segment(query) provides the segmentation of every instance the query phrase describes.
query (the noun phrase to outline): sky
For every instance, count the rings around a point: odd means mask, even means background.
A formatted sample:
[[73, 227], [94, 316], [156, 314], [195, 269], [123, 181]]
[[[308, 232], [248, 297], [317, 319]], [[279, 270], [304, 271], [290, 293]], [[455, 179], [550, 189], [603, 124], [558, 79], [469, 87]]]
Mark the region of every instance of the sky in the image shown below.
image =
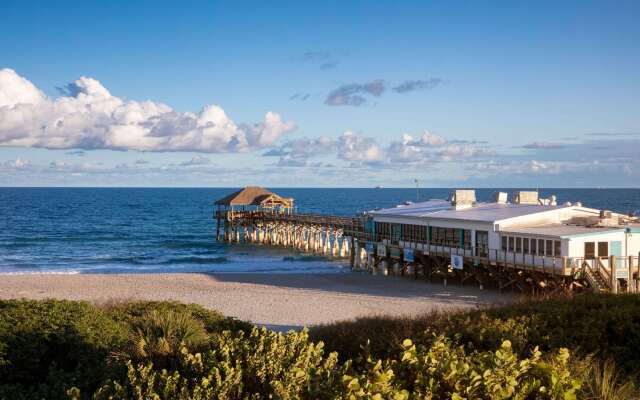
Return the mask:
[[0, 6], [0, 186], [154, 186], [237, 187], [247, 185], [274, 187], [413, 187], [417, 181], [424, 187], [640, 187], [640, 1], [381, 1], [263, 2], [63, 1], [1, 1]]

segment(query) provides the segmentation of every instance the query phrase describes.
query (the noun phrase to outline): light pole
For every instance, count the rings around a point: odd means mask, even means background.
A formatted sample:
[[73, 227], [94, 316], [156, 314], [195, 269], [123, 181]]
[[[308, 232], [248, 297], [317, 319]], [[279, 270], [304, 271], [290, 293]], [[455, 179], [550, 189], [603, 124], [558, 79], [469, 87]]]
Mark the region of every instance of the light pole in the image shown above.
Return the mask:
[[419, 202], [419, 181], [418, 179], [414, 179], [414, 181], [416, 185], [416, 202]]

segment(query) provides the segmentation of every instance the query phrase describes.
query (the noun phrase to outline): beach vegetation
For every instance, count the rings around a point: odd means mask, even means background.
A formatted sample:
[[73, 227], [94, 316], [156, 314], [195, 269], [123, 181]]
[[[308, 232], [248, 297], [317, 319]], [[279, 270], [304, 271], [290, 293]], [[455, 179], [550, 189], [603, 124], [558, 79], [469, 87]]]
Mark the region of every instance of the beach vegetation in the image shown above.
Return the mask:
[[12, 300], [0, 301], [0, 399], [356, 399], [622, 399], [638, 399], [638, 340], [640, 304], [636, 296], [581, 295], [574, 298], [535, 301], [479, 310], [405, 318], [376, 317], [342, 322], [286, 334], [260, 329], [199, 306], [170, 302], [123, 302], [95, 305], [84, 302]]

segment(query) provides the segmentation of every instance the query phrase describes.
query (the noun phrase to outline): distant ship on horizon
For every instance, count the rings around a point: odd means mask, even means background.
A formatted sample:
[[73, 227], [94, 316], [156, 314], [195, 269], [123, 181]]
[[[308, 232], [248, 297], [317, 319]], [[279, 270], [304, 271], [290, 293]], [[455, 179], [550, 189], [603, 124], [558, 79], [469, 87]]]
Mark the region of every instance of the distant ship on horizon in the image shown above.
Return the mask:
[[375, 189], [382, 189], [385, 188], [381, 185], [377, 185], [376, 184]]

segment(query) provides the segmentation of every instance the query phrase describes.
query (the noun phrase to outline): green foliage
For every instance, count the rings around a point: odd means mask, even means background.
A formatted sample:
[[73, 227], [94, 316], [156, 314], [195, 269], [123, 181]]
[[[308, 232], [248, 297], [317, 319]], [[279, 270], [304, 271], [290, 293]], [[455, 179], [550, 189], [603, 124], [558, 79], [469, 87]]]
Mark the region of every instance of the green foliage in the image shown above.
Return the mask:
[[132, 325], [134, 330], [129, 345], [120, 354], [123, 359], [130, 358], [138, 362], [145, 361], [151, 361], [159, 368], [166, 368], [171, 367], [178, 357], [182, 348], [196, 351], [203, 348], [208, 339], [208, 335], [202, 322], [187, 313], [179, 313], [172, 310], [160, 309], [149, 311], [141, 317], [133, 321]]
[[110, 351], [126, 341], [126, 336], [117, 324], [101, 311], [84, 302], [56, 301], [16, 301], [0, 301], [0, 349], [3, 349], [3, 361], [0, 365], [0, 398], [42, 398], [53, 399], [62, 397], [65, 385], [76, 385], [83, 388], [91, 388], [99, 384], [109, 369], [106, 360]]
[[186, 304], [173, 301], [165, 301], [161, 302], [149, 301], [137, 301], [133, 302], [118, 302], [101, 305], [101, 308], [108, 312], [113, 319], [128, 325], [134, 325], [147, 314], [151, 312], [174, 312], [177, 314], [187, 314], [200, 321], [208, 334], [216, 334], [226, 330], [230, 330], [234, 331], [241, 330], [249, 332], [253, 327], [250, 323], [227, 317], [216, 311], [207, 309], [197, 304]]
[[[120, 303], [96, 307], [84, 302], [54, 301], [0, 301], [0, 400], [9, 399], [258, 399], [529, 399], [632, 399], [640, 397], [629, 373], [638, 369], [638, 331], [640, 303], [636, 296], [579, 296], [571, 300], [550, 300], [450, 315], [433, 314], [415, 319], [376, 318], [344, 323], [284, 334], [258, 329], [198, 306], [167, 302]], [[617, 370], [613, 361], [601, 361], [610, 356], [623, 367]]]
[[[159, 314], [170, 311], [188, 321], [184, 327], [198, 325], [206, 340], [227, 328], [247, 329], [249, 324], [226, 318], [216, 312], [207, 310], [199, 306], [162, 302], [127, 303], [98, 307], [85, 302], [49, 300], [39, 301], [17, 300], [0, 301], [0, 399], [58, 399], [67, 398], [66, 391], [75, 386], [81, 393], [91, 393], [108, 378], [118, 377], [126, 373], [126, 366], [113, 357], [114, 352], [120, 354], [130, 347], [131, 339], [148, 319], [146, 313], [155, 311]], [[180, 333], [188, 346], [194, 342], [192, 333], [188, 335]], [[179, 331], [174, 323], [173, 332]]]
[[593, 353], [599, 360], [612, 359], [627, 374], [640, 373], [640, 319], [640, 295], [602, 295], [584, 294], [573, 298], [523, 302], [513, 305], [449, 314], [434, 313], [413, 318], [373, 317], [315, 327], [310, 332], [312, 340], [323, 341], [329, 350], [339, 351], [342, 359], [355, 358], [367, 341], [371, 355], [382, 358], [392, 356], [403, 350], [397, 344], [404, 338], [411, 338], [417, 343], [428, 344], [433, 340], [434, 334], [454, 338], [469, 349], [488, 350], [497, 348], [503, 340], [509, 340], [514, 351], [520, 356], [526, 356], [537, 347], [543, 351], [554, 351], [564, 348], [573, 349], [581, 358]]
[[382, 360], [368, 359], [363, 368], [354, 369], [349, 361], [339, 364], [335, 352], [325, 356], [322, 345], [309, 342], [307, 332], [282, 334], [254, 329], [249, 336], [226, 334], [208, 352], [193, 354], [183, 351], [179, 366], [172, 371], [154, 369], [151, 364], [128, 364], [127, 378], [121, 381], [113, 381], [101, 388], [95, 395], [95, 399], [244, 399], [265, 398], [288, 399], [402, 399], [417, 398], [446, 399], [575, 399], [580, 383], [568, 370], [569, 353], [566, 349], [561, 350], [552, 362], [545, 362], [537, 351], [528, 358], [520, 359], [513, 353], [509, 342], [505, 342], [494, 352], [467, 352], [444, 337], [437, 337], [429, 347], [417, 346], [407, 339], [402, 345], [404, 350], [400, 358]]
[[607, 360], [603, 362], [587, 359], [582, 367], [586, 369], [583, 392], [585, 399], [612, 400], [636, 400], [640, 399], [640, 390], [632, 380], [627, 380], [623, 378], [617, 369], [613, 361]]

